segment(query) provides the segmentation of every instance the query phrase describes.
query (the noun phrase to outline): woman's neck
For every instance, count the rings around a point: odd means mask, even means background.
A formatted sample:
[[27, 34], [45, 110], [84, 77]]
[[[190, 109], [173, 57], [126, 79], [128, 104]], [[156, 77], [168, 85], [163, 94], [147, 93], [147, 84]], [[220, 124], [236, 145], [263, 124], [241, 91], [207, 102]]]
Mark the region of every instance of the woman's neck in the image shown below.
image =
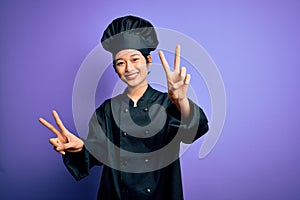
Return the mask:
[[138, 100], [141, 98], [147, 89], [148, 87], [148, 83], [145, 83], [145, 84], [132, 88], [131, 87], [127, 87], [126, 92], [127, 96], [134, 102], [134, 105], [136, 108]]

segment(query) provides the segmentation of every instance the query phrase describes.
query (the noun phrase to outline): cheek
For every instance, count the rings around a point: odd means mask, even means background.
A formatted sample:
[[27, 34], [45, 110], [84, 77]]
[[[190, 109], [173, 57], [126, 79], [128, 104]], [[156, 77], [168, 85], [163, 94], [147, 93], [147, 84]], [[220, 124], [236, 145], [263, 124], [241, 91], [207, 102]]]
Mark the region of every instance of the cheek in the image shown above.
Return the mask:
[[143, 76], [147, 76], [148, 74], [148, 68], [147, 67], [143, 67], [140, 71], [141, 75]]
[[120, 68], [115, 68], [115, 71], [118, 75], [119, 77], [123, 76], [121, 75], [124, 74], [123, 70]]
[[145, 72], [148, 73], [148, 69], [147, 64], [143, 64], [139, 66], [139, 71], [143, 73], [144, 75]]

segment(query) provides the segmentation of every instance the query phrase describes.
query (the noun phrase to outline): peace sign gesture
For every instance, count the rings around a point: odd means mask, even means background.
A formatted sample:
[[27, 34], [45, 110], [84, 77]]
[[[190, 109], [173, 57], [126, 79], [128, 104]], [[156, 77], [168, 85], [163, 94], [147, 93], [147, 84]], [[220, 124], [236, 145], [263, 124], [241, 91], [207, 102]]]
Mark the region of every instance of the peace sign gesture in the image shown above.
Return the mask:
[[191, 75], [186, 73], [186, 69], [187, 68], [183, 67], [180, 68], [180, 46], [178, 45], [177, 44], [175, 52], [174, 65], [174, 69], [173, 71], [171, 70], [167, 61], [162, 51], [159, 51], [159, 56], [165, 71], [167, 80], [168, 90], [168, 94], [169, 98], [173, 101], [178, 108], [179, 110], [184, 111], [184, 115], [188, 115], [189, 113], [189, 106], [188, 101], [186, 96], [188, 88], [189, 83], [191, 78]]
[[59, 116], [55, 110], [53, 110], [52, 113], [56, 123], [60, 130], [57, 130], [53, 125], [42, 118], [39, 118], [39, 121], [57, 136], [56, 138], [51, 138], [49, 141], [53, 146], [56, 151], [63, 155], [65, 155], [65, 151], [70, 152], [78, 152], [82, 150], [84, 144], [82, 140], [67, 130], [63, 124]]

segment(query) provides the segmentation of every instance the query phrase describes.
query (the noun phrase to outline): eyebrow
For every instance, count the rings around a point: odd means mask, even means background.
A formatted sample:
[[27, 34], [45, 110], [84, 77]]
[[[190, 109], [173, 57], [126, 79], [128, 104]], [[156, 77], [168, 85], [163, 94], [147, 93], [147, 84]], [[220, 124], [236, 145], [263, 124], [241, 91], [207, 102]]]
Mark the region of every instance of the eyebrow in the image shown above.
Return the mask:
[[[141, 56], [137, 53], [133, 53], [135, 54], [130, 55], [130, 57], [137, 56]], [[120, 60], [123, 60], [123, 58], [118, 58], [114, 61], [116, 62]]]

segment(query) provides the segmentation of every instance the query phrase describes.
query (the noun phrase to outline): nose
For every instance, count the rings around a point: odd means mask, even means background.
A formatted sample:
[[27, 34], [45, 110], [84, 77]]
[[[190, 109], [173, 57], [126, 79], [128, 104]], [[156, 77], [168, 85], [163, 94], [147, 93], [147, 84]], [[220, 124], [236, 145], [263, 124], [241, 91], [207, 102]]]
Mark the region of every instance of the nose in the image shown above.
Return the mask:
[[134, 64], [130, 62], [127, 62], [126, 65], [126, 70], [125, 68], [126, 72], [129, 72], [133, 70], [134, 68]]

